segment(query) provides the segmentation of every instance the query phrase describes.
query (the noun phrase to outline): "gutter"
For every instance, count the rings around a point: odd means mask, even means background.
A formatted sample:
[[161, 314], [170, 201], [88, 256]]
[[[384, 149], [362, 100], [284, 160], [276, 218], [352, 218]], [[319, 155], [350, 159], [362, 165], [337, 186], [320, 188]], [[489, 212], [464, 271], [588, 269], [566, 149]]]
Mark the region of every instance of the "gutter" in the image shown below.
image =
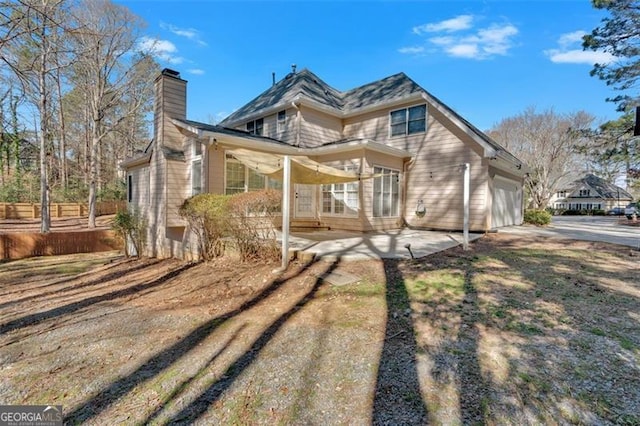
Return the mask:
[[120, 162], [119, 167], [124, 170], [133, 167], [147, 163], [149, 163], [153, 152], [149, 152], [142, 155], [138, 157], [136, 157]]

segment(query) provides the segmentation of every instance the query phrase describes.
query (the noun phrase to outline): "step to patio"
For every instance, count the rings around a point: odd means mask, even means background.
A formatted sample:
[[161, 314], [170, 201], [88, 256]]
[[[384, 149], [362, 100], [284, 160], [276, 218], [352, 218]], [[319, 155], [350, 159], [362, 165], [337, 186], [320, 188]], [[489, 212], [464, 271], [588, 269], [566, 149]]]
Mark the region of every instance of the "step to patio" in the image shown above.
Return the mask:
[[322, 224], [319, 220], [303, 220], [297, 219], [291, 221], [290, 226], [290, 232], [305, 232], [326, 231], [330, 230], [330, 227]]

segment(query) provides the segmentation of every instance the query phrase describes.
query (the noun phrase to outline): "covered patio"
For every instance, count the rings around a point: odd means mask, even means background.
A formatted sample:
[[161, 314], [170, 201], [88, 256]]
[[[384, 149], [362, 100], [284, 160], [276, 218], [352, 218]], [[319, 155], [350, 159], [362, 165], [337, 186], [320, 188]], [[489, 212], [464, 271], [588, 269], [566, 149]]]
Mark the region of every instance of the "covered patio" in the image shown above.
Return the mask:
[[[380, 232], [353, 232], [334, 230], [306, 232], [292, 232], [289, 237], [289, 255], [305, 259], [313, 258], [331, 261], [338, 259], [343, 260], [359, 260], [389, 258], [404, 259], [419, 258], [463, 244], [464, 236], [462, 232], [451, 232], [416, 230], [404, 228]], [[469, 233], [469, 241], [473, 241], [481, 237], [483, 233]], [[283, 234], [279, 234], [277, 239], [281, 240]]]

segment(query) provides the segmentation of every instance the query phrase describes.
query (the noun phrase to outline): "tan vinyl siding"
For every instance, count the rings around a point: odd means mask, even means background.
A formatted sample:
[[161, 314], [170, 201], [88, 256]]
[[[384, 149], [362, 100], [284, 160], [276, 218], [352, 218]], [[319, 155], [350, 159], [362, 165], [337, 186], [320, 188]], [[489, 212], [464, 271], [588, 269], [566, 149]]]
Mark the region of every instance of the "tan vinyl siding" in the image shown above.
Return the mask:
[[300, 145], [303, 147], [315, 147], [329, 142], [333, 142], [342, 138], [342, 120], [333, 116], [301, 106], [300, 109], [301, 116], [300, 125]]
[[215, 147], [209, 147], [208, 154], [208, 181], [206, 187], [208, 192], [215, 194], [224, 194], [225, 185], [224, 166], [224, 149], [221, 148], [215, 149]]
[[[463, 170], [460, 164], [470, 163], [470, 230], [486, 231], [488, 184], [487, 168], [481, 156], [472, 149], [476, 144], [463, 134], [457, 135], [449, 129], [454, 129], [453, 125], [437, 114], [431, 114], [429, 119], [427, 136], [421, 146], [412, 146], [416, 153], [415, 162], [408, 173], [405, 217], [410, 226], [449, 230], [460, 230], [463, 225]], [[419, 200], [423, 200], [426, 207], [426, 215], [419, 219], [415, 214], [415, 208]]]
[[182, 145], [182, 136], [171, 120], [171, 118], [186, 119], [186, 81], [165, 76], [156, 82], [155, 91], [155, 95], [158, 102], [156, 102], [154, 120], [155, 138], [160, 141], [162, 145], [176, 149], [180, 149]]
[[189, 190], [191, 187], [188, 174], [187, 165], [185, 162], [168, 160], [166, 163], [167, 178], [166, 182], [167, 202], [166, 201], [167, 208], [166, 212], [167, 222], [167, 226], [184, 226], [184, 222], [178, 212], [180, 205], [191, 195]]
[[149, 209], [150, 195], [150, 169], [149, 165], [145, 165], [129, 170], [128, 174], [131, 178], [132, 187], [131, 192], [132, 198], [129, 204], [131, 208], [137, 209], [142, 214], [146, 216]]

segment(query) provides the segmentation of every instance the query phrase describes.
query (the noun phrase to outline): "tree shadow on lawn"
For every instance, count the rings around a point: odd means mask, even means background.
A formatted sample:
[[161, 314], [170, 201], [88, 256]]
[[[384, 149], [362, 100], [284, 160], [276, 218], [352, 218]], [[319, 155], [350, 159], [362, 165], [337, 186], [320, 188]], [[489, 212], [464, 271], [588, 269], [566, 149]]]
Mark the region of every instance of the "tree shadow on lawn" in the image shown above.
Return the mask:
[[[291, 277], [281, 277], [275, 280], [256, 295], [236, 309], [221, 316], [213, 318], [194, 329], [187, 335], [175, 343], [150, 358], [129, 375], [116, 381], [83, 403], [65, 417], [65, 423], [75, 424], [87, 421], [97, 416], [141, 384], [149, 381], [183, 357], [214, 332], [220, 325], [257, 305], [268, 298], [288, 281], [309, 268], [312, 263], [305, 265]], [[282, 324], [313, 297], [322, 281], [319, 277], [312, 289], [288, 312], [284, 314], [275, 322], [258, 338], [249, 351], [240, 356], [222, 377], [175, 416], [173, 421], [195, 421], [209, 408], [209, 404], [217, 399], [224, 390], [228, 388], [246, 367], [251, 364], [259, 352], [267, 343]], [[160, 416], [161, 407], [152, 412], [142, 424]], [[173, 392], [177, 395], [183, 387], [192, 382], [188, 378], [183, 385], [179, 385]], [[211, 362], [223, 352], [219, 351], [209, 360]], [[328, 269], [333, 270], [338, 264], [333, 263]], [[163, 406], [171, 402], [169, 398], [163, 401]], [[234, 339], [230, 339], [225, 345], [229, 345]]]
[[429, 423], [427, 409], [422, 396], [418, 374], [416, 357], [417, 353], [417, 346], [411, 313], [410, 301], [403, 276], [398, 267], [398, 260], [392, 259], [384, 259], [384, 268], [386, 279], [385, 291], [387, 308], [387, 321], [383, 346], [379, 364], [373, 406], [372, 420], [374, 425], [387, 424], [412, 424], [421, 425]]
[[[640, 368], [636, 358], [640, 347], [637, 326], [640, 301], [634, 290], [611, 287], [616, 280], [623, 280], [628, 272], [622, 268], [622, 276], [614, 270], [616, 260], [603, 254], [598, 244], [581, 243], [585, 256], [574, 256], [575, 246], [565, 253], [561, 242], [556, 249], [547, 245], [535, 247], [535, 241], [521, 242], [499, 240], [488, 247], [479, 247], [477, 254], [454, 249], [426, 260], [434, 265], [402, 265], [406, 277], [414, 277], [422, 271], [442, 271], [464, 275], [463, 293], [457, 298], [445, 293], [438, 297], [426, 297], [420, 301], [425, 307], [421, 321], [426, 321], [436, 330], [451, 330], [451, 319], [460, 320], [457, 335], [450, 337], [443, 331], [444, 340], [432, 339], [434, 349], [427, 349], [427, 355], [433, 363], [431, 378], [442, 390], [454, 382], [461, 423], [506, 422], [520, 424], [534, 421], [543, 423], [562, 421], [590, 424], [610, 422], [636, 424], [640, 419], [631, 410], [640, 406], [640, 398], [623, 390], [640, 388], [640, 377], [627, 374]], [[432, 418], [445, 422], [447, 413], [429, 413]], [[432, 288], [438, 278], [434, 275], [426, 286]], [[623, 268], [627, 261], [617, 251]]]
[[[563, 253], [562, 242], [558, 242], [558, 251], [503, 242], [498, 248], [505, 254], [498, 256], [510, 269], [519, 271], [523, 285], [513, 287], [508, 296], [486, 307], [501, 318], [486, 318], [489, 323], [497, 323], [502, 328], [526, 338], [525, 343], [519, 345], [520, 357], [509, 359], [509, 379], [516, 387], [521, 398], [520, 406], [511, 409], [525, 409], [539, 414], [539, 418], [569, 420], [579, 423], [605, 423], [636, 424], [640, 422], [640, 417], [634, 409], [640, 407], [640, 393], [625, 393], [625, 389], [640, 389], [640, 376], [628, 373], [640, 369], [637, 356], [640, 352], [640, 334], [637, 327], [640, 304], [636, 274], [623, 266], [628, 263], [625, 251], [620, 251], [616, 246], [585, 242], [579, 243], [583, 256], [574, 257], [575, 243], [565, 242], [566, 249], [573, 252]], [[619, 271], [615, 271], [616, 257], [620, 258]], [[492, 283], [498, 287], [505, 283]]]
[[[250, 349], [238, 358], [227, 369], [220, 379], [213, 383], [189, 404], [171, 418], [167, 423], [172, 424], [190, 424], [196, 422], [221, 396], [256, 359], [260, 353], [284, 324], [295, 314], [314, 298], [323, 281], [323, 277], [335, 270], [340, 262], [340, 258], [327, 266], [323, 274], [319, 274], [314, 284], [299, 300], [290, 310], [284, 313], [265, 330], [253, 344]], [[142, 423], [147, 423], [148, 419]]]
[[[47, 296], [54, 295], [66, 295], [65, 293], [75, 292], [68, 295], [78, 295], [80, 292], [78, 290], [89, 287], [93, 290], [98, 285], [117, 279], [124, 275], [128, 275], [136, 271], [143, 270], [152, 267], [162, 261], [156, 260], [157, 261], [147, 262], [137, 265], [125, 270], [120, 270], [115, 272], [107, 273], [98, 278], [93, 279], [83, 284], [77, 285], [69, 285], [66, 287], [47, 291], [22, 298], [0, 303], [0, 309], [8, 307], [35, 299], [41, 299]], [[67, 284], [79, 278], [80, 276], [77, 275], [56, 281], [40, 287], [41, 288]], [[107, 270], [116, 266], [122, 266], [122, 262], [108, 267]], [[33, 287], [29, 286], [29, 290], [35, 290], [39, 287]], [[101, 270], [99, 273], [105, 272]]]
[[194, 262], [181, 266], [151, 281], [141, 283], [128, 287], [104, 294], [94, 296], [51, 309], [18, 318], [4, 323], [0, 325], [0, 335], [25, 327], [35, 325], [47, 320], [67, 315], [97, 303], [114, 300], [128, 296], [138, 294], [142, 292], [164, 284], [169, 280], [179, 275], [183, 272], [195, 266]]

